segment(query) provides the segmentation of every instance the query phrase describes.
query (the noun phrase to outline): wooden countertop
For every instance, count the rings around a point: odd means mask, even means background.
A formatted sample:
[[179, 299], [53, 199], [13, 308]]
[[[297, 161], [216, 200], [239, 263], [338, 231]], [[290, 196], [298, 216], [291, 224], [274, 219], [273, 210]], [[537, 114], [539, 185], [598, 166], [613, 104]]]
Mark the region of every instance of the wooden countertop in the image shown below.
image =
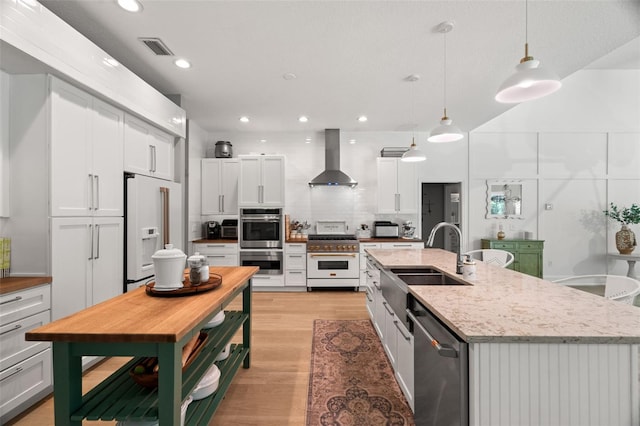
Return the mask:
[[0, 278], [0, 295], [22, 290], [52, 282], [52, 276], [33, 276], [31, 277], [14, 277]]
[[26, 340], [37, 341], [90, 342], [170, 343], [179, 341], [202, 320], [217, 309], [240, 287], [258, 271], [259, 267], [210, 267], [210, 272], [222, 275], [222, 284], [217, 288], [207, 292], [181, 297], [156, 297], [147, 295], [144, 287], [141, 287], [26, 333]]
[[[465, 282], [471, 285], [440, 285], [408, 286], [409, 291], [422, 303], [467, 342], [601, 343], [640, 343], [640, 308], [619, 302], [611, 301], [603, 297], [500, 267], [476, 261], [476, 280]], [[462, 281], [462, 276], [455, 273], [455, 254], [441, 249], [366, 249], [367, 253], [374, 257], [383, 268], [433, 267]]]

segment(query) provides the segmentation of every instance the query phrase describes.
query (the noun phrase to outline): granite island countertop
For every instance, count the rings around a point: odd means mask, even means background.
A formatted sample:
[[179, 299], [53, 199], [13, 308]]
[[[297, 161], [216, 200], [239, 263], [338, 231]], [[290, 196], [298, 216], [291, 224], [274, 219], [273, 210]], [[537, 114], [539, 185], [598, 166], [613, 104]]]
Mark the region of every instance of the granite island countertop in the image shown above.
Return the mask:
[[[619, 302], [611, 301], [599, 296], [507, 269], [477, 261], [477, 279], [462, 286], [408, 286], [409, 290], [414, 296], [463, 339], [470, 343], [478, 342], [595, 343], [640, 343], [640, 308]], [[455, 273], [455, 254], [439, 249], [396, 250], [392, 249], [366, 249], [384, 269], [423, 266], [429, 266], [462, 280], [462, 276]]]

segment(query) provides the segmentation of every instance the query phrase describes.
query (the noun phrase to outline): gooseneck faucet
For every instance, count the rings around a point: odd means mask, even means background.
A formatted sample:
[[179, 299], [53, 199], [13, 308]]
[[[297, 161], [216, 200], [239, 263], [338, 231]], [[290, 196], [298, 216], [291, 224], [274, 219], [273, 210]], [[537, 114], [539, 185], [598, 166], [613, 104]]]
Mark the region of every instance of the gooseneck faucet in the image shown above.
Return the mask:
[[428, 247], [432, 247], [434, 240], [435, 235], [438, 230], [444, 227], [448, 227], [452, 228], [455, 232], [458, 238], [457, 258], [456, 265], [456, 274], [462, 274], [463, 260], [461, 249], [462, 245], [462, 237], [460, 229], [456, 226], [450, 223], [446, 222], [440, 222], [433, 227], [431, 231], [426, 244]]

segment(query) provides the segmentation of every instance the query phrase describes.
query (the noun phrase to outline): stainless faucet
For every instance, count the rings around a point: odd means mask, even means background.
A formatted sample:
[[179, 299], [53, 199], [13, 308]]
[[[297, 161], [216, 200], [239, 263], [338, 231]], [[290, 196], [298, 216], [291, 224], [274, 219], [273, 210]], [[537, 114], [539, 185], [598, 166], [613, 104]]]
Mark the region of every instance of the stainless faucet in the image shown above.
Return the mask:
[[428, 247], [432, 247], [435, 235], [437, 231], [441, 228], [445, 227], [449, 227], [453, 229], [457, 235], [458, 239], [457, 257], [456, 266], [456, 274], [462, 274], [463, 260], [461, 251], [462, 243], [462, 237], [460, 229], [456, 226], [450, 223], [446, 222], [440, 222], [433, 227], [431, 231], [426, 244]]

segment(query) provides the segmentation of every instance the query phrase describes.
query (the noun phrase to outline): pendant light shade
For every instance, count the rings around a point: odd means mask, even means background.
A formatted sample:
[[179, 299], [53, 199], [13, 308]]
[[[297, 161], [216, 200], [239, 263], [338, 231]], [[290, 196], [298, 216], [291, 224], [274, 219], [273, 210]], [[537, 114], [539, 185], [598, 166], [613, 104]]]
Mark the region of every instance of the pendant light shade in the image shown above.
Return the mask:
[[417, 162], [424, 161], [427, 159], [425, 154], [420, 150], [417, 147], [415, 143], [415, 138], [412, 138], [412, 143], [409, 150], [404, 153], [401, 158], [401, 161], [406, 162]]
[[548, 95], [558, 90], [562, 85], [558, 76], [548, 69], [541, 67], [540, 61], [535, 59], [529, 55], [528, 48], [528, 2], [525, 0], [525, 55], [517, 66], [515, 73], [505, 80], [499, 88], [495, 97], [496, 101], [503, 103], [518, 103], [538, 99]]
[[445, 104], [443, 117], [441, 118], [440, 125], [431, 131], [430, 136], [426, 139], [430, 142], [438, 143], [453, 142], [461, 139], [465, 136], [460, 129], [452, 124], [452, 120], [447, 116], [446, 107], [446, 33], [450, 32], [454, 26], [452, 22], [443, 22], [438, 26], [437, 30], [443, 34], [444, 44], [444, 50], [443, 73], [444, 77], [443, 92], [443, 99]]

